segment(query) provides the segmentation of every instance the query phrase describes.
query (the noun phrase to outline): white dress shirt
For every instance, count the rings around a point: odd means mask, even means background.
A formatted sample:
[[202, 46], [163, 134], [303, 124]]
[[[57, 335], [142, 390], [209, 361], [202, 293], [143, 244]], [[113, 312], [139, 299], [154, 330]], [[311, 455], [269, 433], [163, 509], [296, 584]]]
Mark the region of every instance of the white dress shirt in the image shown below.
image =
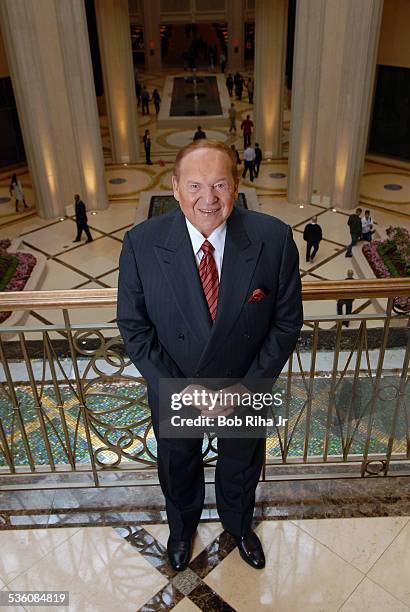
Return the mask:
[[244, 154], [244, 160], [249, 162], [254, 161], [256, 156], [255, 151], [252, 147], [249, 147], [245, 149]]
[[372, 226], [373, 222], [372, 218], [369, 216], [369, 218], [363, 217], [362, 220], [362, 233], [368, 233], [372, 230]]
[[191, 242], [197, 265], [198, 267], [203, 256], [201, 248], [205, 240], [208, 240], [214, 248], [213, 256], [216, 264], [219, 279], [220, 281], [226, 234], [226, 221], [215, 229], [208, 238], [205, 238], [189, 221], [185, 216], [185, 219]]

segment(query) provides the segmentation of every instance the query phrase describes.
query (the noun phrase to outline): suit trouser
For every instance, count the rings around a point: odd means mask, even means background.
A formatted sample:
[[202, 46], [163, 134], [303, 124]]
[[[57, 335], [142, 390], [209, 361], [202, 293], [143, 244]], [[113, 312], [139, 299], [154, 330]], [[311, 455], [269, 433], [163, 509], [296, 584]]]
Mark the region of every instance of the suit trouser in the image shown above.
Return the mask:
[[[160, 484], [166, 501], [166, 508], [171, 537], [176, 540], [188, 539], [195, 531], [201, 516], [205, 494], [205, 487], [202, 451], [202, 439], [179, 439], [159, 438], [156, 431], [158, 447], [158, 472]], [[245, 534], [250, 530], [255, 504], [255, 491], [262, 468], [265, 451], [265, 438], [218, 438], [218, 456], [215, 475], [215, 487], [217, 510], [224, 528], [236, 537]]]
[[361, 236], [361, 234], [352, 234], [351, 237], [351, 242], [349, 246], [347, 248], [346, 254], [351, 255], [353, 246], [356, 246], [358, 241]]
[[77, 233], [76, 240], [80, 240], [83, 231], [85, 232], [88, 240], [92, 240], [92, 237], [87, 223], [85, 222], [83, 223], [77, 223]]
[[346, 307], [346, 315], [348, 315], [352, 314], [352, 310], [353, 300], [349, 299], [345, 300], [337, 300], [337, 314], [342, 316], [343, 312], [343, 305], [347, 306]]
[[249, 170], [250, 176], [250, 180], [253, 181], [254, 179], [254, 172], [253, 174], [254, 168], [253, 161], [248, 161], [244, 160], [244, 169], [242, 174], [242, 178], [245, 178], [248, 170]]
[[150, 146], [148, 147], [144, 146], [146, 160], [146, 164], [151, 164], [150, 152], [151, 148]]
[[[306, 261], [309, 262], [311, 257], [314, 258], [319, 248], [319, 243], [315, 242], [307, 242], [306, 253]], [[311, 252], [313, 248], [313, 253], [311, 253]]]

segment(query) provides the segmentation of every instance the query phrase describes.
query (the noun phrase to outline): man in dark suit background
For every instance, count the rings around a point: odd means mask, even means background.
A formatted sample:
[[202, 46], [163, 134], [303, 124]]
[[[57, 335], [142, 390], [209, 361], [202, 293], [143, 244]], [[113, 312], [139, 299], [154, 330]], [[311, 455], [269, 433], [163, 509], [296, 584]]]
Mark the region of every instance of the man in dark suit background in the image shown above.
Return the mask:
[[258, 178], [260, 167], [262, 160], [262, 151], [259, 145], [259, 143], [255, 143], [254, 152], [255, 150], [254, 170], [255, 178]]
[[[235, 155], [227, 145], [209, 140], [200, 140], [187, 146], [178, 153], [172, 182], [174, 194], [181, 208], [137, 225], [125, 235], [120, 262], [117, 320], [129, 357], [146, 380], [154, 430], [158, 445], [158, 475], [165, 498], [170, 532], [167, 549], [171, 564], [178, 571], [185, 569], [189, 563], [192, 539], [201, 516], [205, 491], [201, 438], [170, 439], [159, 435], [159, 382], [161, 378], [224, 378], [242, 380], [231, 387], [245, 393], [259, 380], [277, 378], [296, 344], [303, 321], [298, 255], [290, 226], [271, 216], [234, 207], [239, 182]], [[215, 482], [217, 510], [225, 529], [234, 536], [242, 558], [254, 568], [264, 568], [265, 561], [261, 543], [251, 528], [257, 486], [265, 453], [264, 438], [219, 438]], [[185, 388], [186, 393], [192, 392], [196, 385]]]
[[318, 251], [320, 242], [323, 238], [321, 226], [317, 222], [317, 216], [313, 216], [309, 223], [305, 226], [304, 230], [303, 237], [307, 244], [306, 247], [306, 262], [313, 262], [314, 258]]
[[88, 225], [88, 221], [86, 211], [86, 207], [84, 203], [80, 198], [80, 194], [75, 194], [75, 213], [77, 229], [77, 234], [76, 239], [72, 242], [80, 242], [81, 238], [82, 231], [85, 231], [87, 238], [86, 242], [89, 243], [93, 241]]
[[197, 129], [198, 130], [194, 133], [193, 140], [194, 141], [202, 139], [206, 139], [206, 133], [202, 130], [201, 126], [198, 126]]

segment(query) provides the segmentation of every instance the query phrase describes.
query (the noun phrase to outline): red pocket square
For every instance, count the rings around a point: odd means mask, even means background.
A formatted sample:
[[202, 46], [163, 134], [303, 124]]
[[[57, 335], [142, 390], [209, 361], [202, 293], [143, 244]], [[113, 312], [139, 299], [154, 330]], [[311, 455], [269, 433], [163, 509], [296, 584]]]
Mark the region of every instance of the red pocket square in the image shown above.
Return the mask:
[[266, 294], [263, 290], [263, 289], [258, 288], [253, 291], [251, 295], [247, 301], [247, 303], [258, 302], [265, 298]]

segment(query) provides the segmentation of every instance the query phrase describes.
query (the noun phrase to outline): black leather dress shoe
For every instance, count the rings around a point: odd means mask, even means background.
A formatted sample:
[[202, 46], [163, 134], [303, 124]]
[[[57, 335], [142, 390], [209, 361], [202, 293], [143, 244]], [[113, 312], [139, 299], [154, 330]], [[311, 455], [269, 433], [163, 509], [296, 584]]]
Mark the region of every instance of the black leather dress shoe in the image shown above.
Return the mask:
[[190, 560], [191, 554], [191, 546], [192, 548], [191, 540], [183, 540], [179, 541], [168, 538], [167, 549], [168, 557], [172, 567], [177, 571], [182, 571], [186, 569]]
[[256, 534], [251, 530], [248, 534], [240, 537], [235, 537], [235, 540], [242, 558], [252, 567], [256, 569], [261, 569], [265, 567], [265, 558], [262, 546], [260, 541]]

